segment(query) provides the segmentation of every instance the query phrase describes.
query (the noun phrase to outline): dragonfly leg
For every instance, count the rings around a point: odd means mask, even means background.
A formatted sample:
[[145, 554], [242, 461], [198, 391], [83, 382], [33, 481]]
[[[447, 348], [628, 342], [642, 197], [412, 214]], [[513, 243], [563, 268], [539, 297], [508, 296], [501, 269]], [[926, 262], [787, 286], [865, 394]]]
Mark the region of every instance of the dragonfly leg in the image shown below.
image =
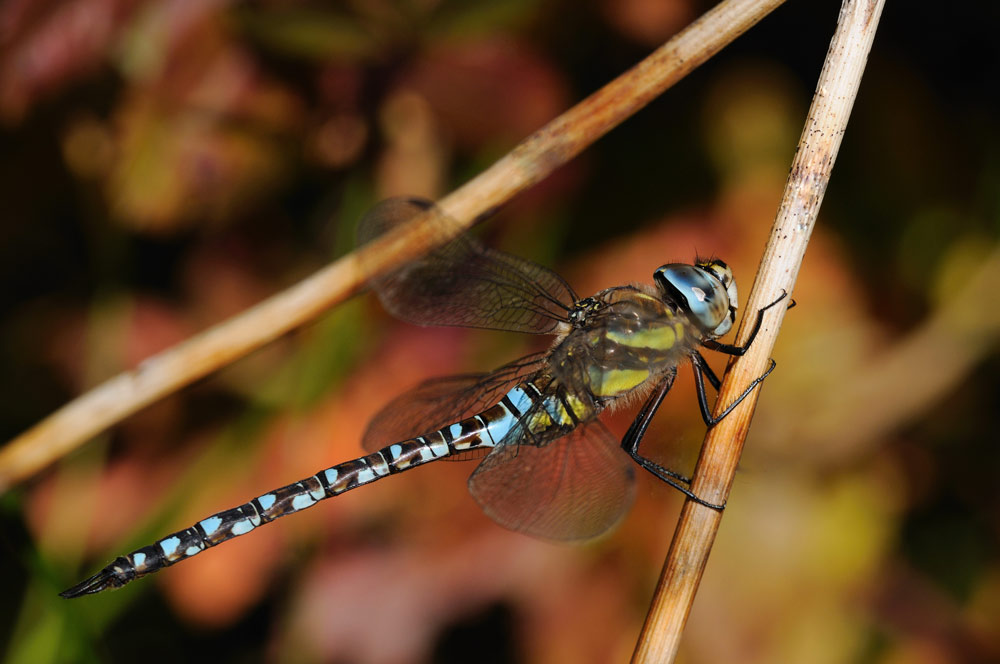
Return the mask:
[[717, 510], [722, 510], [726, 506], [708, 502], [693, 493], [690, 488], [691, 479], [667, 468], [639, 454], [639, 445], [656, 411], [671, 388], [676, 375], [676, 368], [663, 378], [657, 389], [646, 402], [623, 439], [622, 447], [638, 465], [683, 494], [690, 499], [704, 506]]
[[697, 351], [694, 351], [692, 355], [697, 355], [697, 358], [692, 357], [692, 361], [697, 371], [700, 369], [705, 377], [717, 392], [720, 388], [721, 382], [715, 373], [708, 364], [704, 357]]
[[[758, 310], [756, 320], [753, 328], [745, 344], [741, 346], [737, 345], [721, 343], [712, 339], [705, 340], [701, 343], [704, 347], [733, 356], [743, 356], [752, 344], [762, 326], [763, 316], [766, 311], [776, 305], [788, 296], [787, 291], [782, 290], [782, 294], [772, 302]], [[793, 300], [790, 308], [795, 304]]]
[[725, 503], [721, 504], [712, 503], [703, 499], [693, 492], [689, 487], [684, 485], [690, 483], [690, 479], [677, 476], [681, 479], [673, 479], [677, 474], [642, 456], [637, 453], [629, 453], [635, 461], [643, 468], [658, 478], [683, 494], [692, 501], [709, 508], [717, 511], [721, 511], [725, 509]]
[[645, 403], [637, 416], [633, 421], [623, 439], [622, 446], [631, 457], [645, 467], [649, 464], [657, 469], [653, 474], [669, 476], [686, 484], [690, 484], [690, 479], [680, 474], [665, 468], [654, 462], [638, 455], [638, 448], [656, 412], [667, 394], [671, 388], [676, 375], [676, 368], [664, 378], [657, 389]]
[[769, 368], [761, 375], [754, 379], [741, 395], [730, 404], [716, 417], [712, 417], [706, 392], [704, 378], [707, 377], [714, 387], [718, 390], [718, 379], [708, 366], [704, 359], [698, 352], [691, 354], [691, 360], [694, 367], [694, 375], [699, 405], [703, 419], [708, 427], [712, 427], [723, 419], [751, 393], [775, 368], [776, 363], [772, 358]]

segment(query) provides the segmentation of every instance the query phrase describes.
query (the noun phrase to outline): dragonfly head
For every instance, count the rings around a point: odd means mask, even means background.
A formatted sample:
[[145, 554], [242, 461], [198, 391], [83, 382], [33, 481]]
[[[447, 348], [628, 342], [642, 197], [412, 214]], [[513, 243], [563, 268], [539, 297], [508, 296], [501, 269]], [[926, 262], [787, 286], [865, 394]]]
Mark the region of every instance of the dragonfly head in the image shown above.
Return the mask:
[[678, 305], [698, 326], [705, 333], [713, 337], [725, 335], [733, 326], [738, 305], [737, 290], [731, 269], [721, 259], [698, 260], [694, 265], [675, 263], [662, 266], [655, 271], [654, 279], [665, 299]]

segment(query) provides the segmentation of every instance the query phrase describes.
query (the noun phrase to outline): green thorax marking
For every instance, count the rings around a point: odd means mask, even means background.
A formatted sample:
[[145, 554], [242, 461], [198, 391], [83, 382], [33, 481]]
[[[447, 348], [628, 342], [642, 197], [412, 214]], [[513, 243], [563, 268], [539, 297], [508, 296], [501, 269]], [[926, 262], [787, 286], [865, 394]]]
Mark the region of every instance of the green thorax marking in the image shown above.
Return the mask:
[[616, 314], [603, 321], [602, 326], [591, 331], [589, 342], [592, 349], [591, 362], [587, 369], [590, 390], [595, 397], [610, 398], [621, 396], [640, 386], [668, 366], [674, 365], [693, 339], [684, 319], [678, 316], [660, 299], [641, 292], [631, 292], [614, 304]]

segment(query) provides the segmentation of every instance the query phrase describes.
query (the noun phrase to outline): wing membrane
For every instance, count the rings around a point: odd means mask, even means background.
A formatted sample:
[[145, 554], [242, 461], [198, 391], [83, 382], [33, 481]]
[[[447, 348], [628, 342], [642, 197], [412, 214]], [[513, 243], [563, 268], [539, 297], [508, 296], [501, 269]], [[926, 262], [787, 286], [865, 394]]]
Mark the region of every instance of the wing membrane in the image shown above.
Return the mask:
[[[371, 284], [385, 308], [398, 318], [420, 325], [442, 325], [484, 328], [542, 334], [553, 334], [576, 298], [571, 288], [554, 272], [524, 259], [488, 248], [467, 235], [462, 235], [442, 247], [405, 265]], [[438, 209], [432, 202], [420, 198], [389, 198], [378, 204], [361, 219], [358, 231], [359, 244], [370, 241], [428, 209]]]
[[619, 521], [632, 503], [634, 496], [634, 470], [629, 458], [601, 422], [595, 420], [581, 425], [568, 434], [544, 445], [517, 444], [514, 440], [497, 448], [482, 461], [469, 479], [469, 490], [487, 515], [504, 527], [538, 537], [565, 541], [589, 539], [605, 532]]
[[536, 353], [507, 364], [489, 373], [460, 375], [429, 380], [394, 399], [372, 418], [362, 438], [362, 446], [369, 452], [377, 450], [389, 444], [434, 431], [472, 416], [496, 404], [517, 383], [536, 373], [543, 365], [547, 353]]

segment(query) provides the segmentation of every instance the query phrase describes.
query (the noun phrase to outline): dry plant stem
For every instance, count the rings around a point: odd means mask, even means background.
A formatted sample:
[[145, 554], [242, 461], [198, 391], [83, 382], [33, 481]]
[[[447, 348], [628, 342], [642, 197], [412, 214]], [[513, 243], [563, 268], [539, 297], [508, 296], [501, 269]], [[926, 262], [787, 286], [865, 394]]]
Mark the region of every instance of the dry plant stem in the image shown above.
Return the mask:
[[425, 214], [379, 240], [340, 259], [300, 283], [272, 297], [249, 310], [143, 362], [138, 368], [118, 375], [72, 401], [0, 450], [0, 491], [25, 478], [135, 411], [243, 356], [313, 318], [358, 291], [367, 280], [450, 239], [481, 215], [547, 176], [691, 71], [774, 9], [785, 0], [724, 0], [640, 63], [535, 133], [488, 169], [439, 202], [456, 222], [448, 223]]
[[[790, 172], [781, 203], [746, 310], [753, 313], [786, 291], [791, 294], [848, 120], [885, 0], [845, 0]], [[722, 515], [718, 512], [689, 501], [685, 504], [632, 662], [672, 662]], [[694, 475], [693, 492], [712, 503], [724, 503], [729, 493], [759, 390], [755, 392], [720, 423], [708, 431]], [[781, 306], [769, 311], [764, 324], [749, 353], [731, 363], [721, 387], [716, 412], [734, 400], [748, 384], [765, 370], [785, 311]], [[754, 316], [746, 315], [736, 338], [744, 343]]]

